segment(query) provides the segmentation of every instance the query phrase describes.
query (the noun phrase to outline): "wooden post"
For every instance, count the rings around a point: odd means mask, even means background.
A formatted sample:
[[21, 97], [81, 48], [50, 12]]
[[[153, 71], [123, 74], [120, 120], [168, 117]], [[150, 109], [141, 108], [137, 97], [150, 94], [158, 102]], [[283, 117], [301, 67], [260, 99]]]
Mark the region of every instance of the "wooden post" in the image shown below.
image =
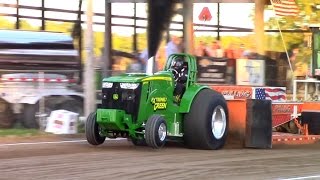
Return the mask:
[[19, 0], [16, 0], [16, 16], [17, 14], [15, 27], [17, 29], [20, 29], [20, 22], [19, 7]]
[[137, 14], [136, 16], [137, 12], [137, 3], [134, 3], [134, 27], [133, 42], [133, 51], [134, 53], [138, 52], [137, 41], [137, 27], [136, 29], [137, 23]]
[[110, 2], [109, 1], [105, 1], [105, 33], [104, 40], [105, 38], [104, 45], [104, 59], [102, 64], [103, 76], [104, 77], [111, 75], [111, 74], [110, 70], [112, 69], [111, 67], [113, 63], [112, 58], [111, 49], [112, 51], [112, 37], [111, 18], [112, 18], [111, 9], [112, 7]]
[[254, 42], [257, 44], [257, 53], [261, 54], [259, 55], [263, 55], [265, 54], [264, 43], [264, 10], [265, 2], [260, 0], [255, 0], [255, 34], [256, 38], [254, 38], [258, 41]]
[[220, 40], [220, 3], [217, 3], [217, 27], [218, 25], [217, 30], [217, 40]]
[[184, 2], [183, 0], [183, 17], [184, 25], [183, 23], [184, 29], [184, 33], [183, 40], [185, 53], [195, 54], [194, 53], [194, 41], [193, 18], [193, 1], [189, 0], [185, 0]]
[[94, 70], [93, 63], [94, 53], [93, 49], [94, 45], [93, 39], [94, 41], [93, 30], [93, 0], [87, 0], [87, 4], [86, 17], [87, 19], [86, 23], [87, 27], [85, 35], [85, 44], [86, 58], [85, 65], [84, 88], [84, 92], [85, 96], [84, 103], [85, 107], [84, 108], [85, 116], [88, 117], [88, 115], [96, 109], [96, 100]]
[[42, 0], [41, 3], [41, 15], [42, 13], [41, 18], [42, 18], [41, 21], [41, 30], [45, 30], [46, 29], [45, 26], [45, 0]]

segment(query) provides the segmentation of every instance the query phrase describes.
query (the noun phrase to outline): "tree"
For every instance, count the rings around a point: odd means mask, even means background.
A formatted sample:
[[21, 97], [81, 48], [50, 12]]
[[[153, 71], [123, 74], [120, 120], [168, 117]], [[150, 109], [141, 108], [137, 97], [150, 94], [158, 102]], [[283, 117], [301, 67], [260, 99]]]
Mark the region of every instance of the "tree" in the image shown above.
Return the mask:
[[39, 30], [39, 26], [34, 26], [28, 22], [28, 19], [23, 19], [19, 21], [20, 29], [25, 30]]
[[[300, 11], [298, 15], [294, 17], [282, 17], [278, 19], [275, 17], [270, 18], [266, 23], [266, 29], [279, 29], [277, 22], [278, 22], [281, 30], [308, 30], [308, 25], [313, 23], [319, 24], [320, 15], [320, 11], [316, 9], [318, 4], [320, 5], [320, 0], [312, 0], [314, 1], [306, 0], [296, 0], [299, 10]], [[305, 42], [308, 37], [311, 33], [282, 33], [285, 45], [289, 51], [293, 45], [299, 44], [301, 51], [301, 56], [296, 60], [304, 62], [309, 62], [311, 54], [311, 49], [305, 46]], [[267, 41], [270, 43], [269, 46], [273, 50], [279, 49], [282, 51], [284, 51], [282, 40], [280, 33], [275, 34], [277, 35], [271, 34], [267, 34]], [[272, 6], [268, 6], [266, 10], [273, 11]]]
[[0, 28], [3, 29], [11, 29], [15, 28], [15, 23], [8, 20], [3, 17], [0, 17]]

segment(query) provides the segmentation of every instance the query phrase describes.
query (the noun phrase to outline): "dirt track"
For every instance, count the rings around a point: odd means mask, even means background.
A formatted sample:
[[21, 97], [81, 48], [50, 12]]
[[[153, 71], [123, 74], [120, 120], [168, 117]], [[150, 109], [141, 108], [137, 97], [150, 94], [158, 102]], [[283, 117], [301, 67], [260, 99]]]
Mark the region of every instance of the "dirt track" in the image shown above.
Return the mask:
[[170, 145], [161, 150], [155, 150], [143, 147], [135, 147], [125, 140], [118, 141], [107, 141], [104, 145], [97, 147], [92, 147], [85, 142], [53, 144], [25, 145], [0, 145], [0, 179], [55, 179], [118, 179], [184, 179], [252, 179], [274, 179], [307, 176], [320, 175], [320, 144], [299, 146], [275, 146], [269, 150], [244, 149], [228, 146], [222, 150], [214, 151], [191, 150], [175, 145]]

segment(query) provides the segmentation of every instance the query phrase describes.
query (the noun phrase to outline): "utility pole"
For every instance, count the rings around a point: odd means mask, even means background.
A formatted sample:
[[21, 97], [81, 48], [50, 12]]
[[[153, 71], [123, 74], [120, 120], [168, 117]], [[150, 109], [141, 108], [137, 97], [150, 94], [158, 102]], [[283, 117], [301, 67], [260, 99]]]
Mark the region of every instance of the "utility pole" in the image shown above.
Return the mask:
[[93, 0], [86, 0], [87, 4], [86, 17], [87, 21], [86, 22], [87, 28], [85, 34], [85, 48], [86, 56], [84, 76], [84, 90], [85, 94], [84, 105], [84, 112], [86, 117], [92, 112], [95, 110], [96, 106], [96, 96], [95, 81], [94, 74], [93, 59], [94, 55], [93, 46], [94, 46], [93, 41], [93, 27], [92, 23], [93, 19]]

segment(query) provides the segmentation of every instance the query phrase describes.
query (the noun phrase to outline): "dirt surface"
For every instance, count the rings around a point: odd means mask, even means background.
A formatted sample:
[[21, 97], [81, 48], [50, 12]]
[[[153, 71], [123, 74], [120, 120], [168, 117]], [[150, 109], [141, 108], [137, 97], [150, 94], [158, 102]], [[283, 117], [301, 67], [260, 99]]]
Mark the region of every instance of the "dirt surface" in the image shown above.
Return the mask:
[[[306, 176], [320, 176], [320, 144], [297, 146], [275, 146], [271, 149], [246, 149], [228, 144], [224, 149], [216, 151], [195, 150], [187, 149], [180, 145], [170, 144], [163, 149], [159, 150], [154, 150], [147, 147], [136, 147], [126, 140], [108, 140], [102, 146], [94, 147], [86, 143], [80, 134], [80, 136], [60, 136], [20, 138], [13, 138], [4, 142], [0, 137], [0, 179], [19, 179], [23, 180], [32, 179], [50, 179], [54, 180], [63, 179], [131, 179], [139, 179], [143, 180], [156, 179], [224, 179], [276, 179]], [[20, 144], [8, 144], [16, 141], [20, 142], [55, 141], [65, 141], [60, 143]], [[72, 140], [81, 140], [78, 142], [67, 142]]]

